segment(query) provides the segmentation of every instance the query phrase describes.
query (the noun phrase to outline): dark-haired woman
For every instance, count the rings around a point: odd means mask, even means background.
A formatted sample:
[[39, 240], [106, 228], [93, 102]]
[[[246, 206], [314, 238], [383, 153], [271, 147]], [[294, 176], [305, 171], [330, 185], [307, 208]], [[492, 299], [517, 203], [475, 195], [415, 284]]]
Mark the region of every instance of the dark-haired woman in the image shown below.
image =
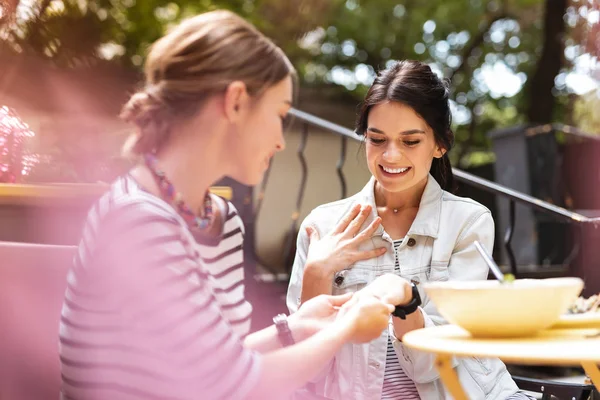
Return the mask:
[[[307, 387], [312, 394], [334, 399], [449, 399], [434, 364], [434, 356], [404, 347], [401, 339], [407, 331], [446, 323], [421, 289], [423, 282], [453, 280], [485, 280], [489, 271], [473, 244], [477, 239], [491, 252], [494, 240], [494, 222], [489, 210], [477, 202], [451, 194], [453, 179], [448, 154], [454, 141], [447, 87], [425, 63], [403, 60], [380, 72], [366, 96], [357, 119], [356, 132], [364, 137], [368, 167], [373, 176], [361, 192], [346, 199], [318, 207], [304, 220], [300, 233], [287, 300], [290, 312], [296, 311], [301, 304], [319, 294], [341, 294], [349, 292], [371, 292], [384, 298], [394, 285], [401, 284], [380, 276], [391, 272], [402, 278], [409, 303], [422, 305], [406, 308], [403, 315], [394, 313], [388, 330], [369, 344], [346, 344], [319, 377]], [[524, 398], [500, 360], [467, 358], [452, 360], [469, 400]], [[334, 229], [341, 219], [357, 230], [357, 234], [350, 236]]]

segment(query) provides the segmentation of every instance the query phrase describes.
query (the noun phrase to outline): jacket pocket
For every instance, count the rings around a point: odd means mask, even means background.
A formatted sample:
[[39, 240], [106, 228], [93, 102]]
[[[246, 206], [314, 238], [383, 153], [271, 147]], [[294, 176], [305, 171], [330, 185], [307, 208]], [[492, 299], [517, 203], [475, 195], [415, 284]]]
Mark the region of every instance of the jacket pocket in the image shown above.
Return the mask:
[[371, 268], [360, 266], [356, 266], [337, 272], [334, 276], [332, 287], [332, 294], [337, 295], [351, 292], [355, 292], [366, 286], [371, 280], [371, 276], [373, 272]]
[[432, 261], [427, 273], [427, 281], [448, 281], [449, 279], [448, 262], [440, 262]]

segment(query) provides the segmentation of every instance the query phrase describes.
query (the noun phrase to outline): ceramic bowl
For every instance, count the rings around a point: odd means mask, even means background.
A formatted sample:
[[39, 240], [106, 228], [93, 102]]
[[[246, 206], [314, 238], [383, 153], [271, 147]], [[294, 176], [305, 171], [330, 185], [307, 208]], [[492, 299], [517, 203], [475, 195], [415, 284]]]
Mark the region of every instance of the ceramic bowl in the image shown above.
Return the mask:
[[509, 283], [502, 283], [496, 280], [480, 281], [461, 281], [429, 282], [424, 284], [424, 290], [439, 312], [448, 322], [462, 327], [476, 337], [511, 337], [530, 336], [553, 325], [577, 298], [583, 287], [583, 281], [578, 278], [551, 278], [549, 279], [518, 279]]

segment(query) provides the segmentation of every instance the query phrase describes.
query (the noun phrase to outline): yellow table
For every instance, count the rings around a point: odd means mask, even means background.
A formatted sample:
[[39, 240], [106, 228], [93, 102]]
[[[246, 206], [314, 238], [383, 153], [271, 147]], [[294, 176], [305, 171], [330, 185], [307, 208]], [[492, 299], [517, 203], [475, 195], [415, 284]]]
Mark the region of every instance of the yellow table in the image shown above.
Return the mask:
[[546, 330], [533, 337], [523, 338], [482, 339], [473, 337], [467, 332], [459, 327], [451, 325], [416, 330], [408, 333], [402, 339], [404, 345], [419, 350], [437, 354], [436, 365], [443, 383], [456, 400], [468, 400], [453, 368], [451, 362], [451, 356], [497, 357], [504, 361], [519, 364], [544, 365], [581, 365], [594, 384], [596, 388], [600, 390], [600, 372], [597, 365], [600, 361], [600, 335], [598, 329], [579, 329]]
[[[45, 184], [10, 184], [0, 183], [0, 205], [10, 204], [23, 205], [32, 205], [47, 204], [53, 201], [61, 201], [61, 202], [89, 197], [90, 198], [98, 198], [109, 188], [109, 184], [71, 184], [67, 183]], [[213, 193], [226, 199], [231, 200], [233, 196], [232, 188], [227, 186], [212, 186], [209, 190]]]

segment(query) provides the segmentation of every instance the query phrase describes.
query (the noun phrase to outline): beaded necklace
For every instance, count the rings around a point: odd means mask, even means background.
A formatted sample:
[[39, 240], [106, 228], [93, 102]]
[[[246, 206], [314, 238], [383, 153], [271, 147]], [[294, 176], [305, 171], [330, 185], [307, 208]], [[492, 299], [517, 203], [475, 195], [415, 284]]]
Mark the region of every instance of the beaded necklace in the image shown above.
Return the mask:
[[180, 192], [176, 192], [174, 186], [166, 176], [164, 172], [158, 168], [158, 159], [152, 154], [146, 152], [144, 158], [146, 165], [153, 175], [157, 183], [162, 196], [170, 205], [175, 205], [176, 209], [190, 227], [204, 230], [211, 226], [214, 220], [212, 200], [208, 192], [204, 196], [204, 212], [202, 216], [197, 215], [186, 205]]

